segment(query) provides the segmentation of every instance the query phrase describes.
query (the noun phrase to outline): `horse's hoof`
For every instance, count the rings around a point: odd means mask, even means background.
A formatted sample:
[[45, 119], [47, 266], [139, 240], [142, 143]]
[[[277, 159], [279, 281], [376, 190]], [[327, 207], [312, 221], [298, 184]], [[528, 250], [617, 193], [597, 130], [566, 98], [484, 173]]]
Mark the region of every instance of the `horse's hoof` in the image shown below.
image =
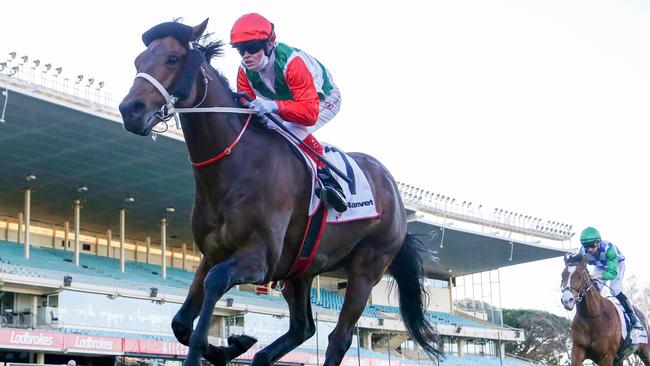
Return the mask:
[[189, 342], [190, 334], [191, 336], [191, 328], [188, 328], [183, 322], [173, 319], [171, 327], [176, 338], [180, 343], [187, 346]]
[[227, 341], [229, 346], [234, 352], [240, 352], [237, 354], [233, 358], [238, 356], [242, 354], [252, 347], [258, 340], [254, 338], [246, 335], [235, 335], [227, 337]]
[[219, 347], [210, 345], [206, 353], [203, 354], [203, 357], [210, 362], [213, 366], [224, 366], [231, 360], [228, 356], [228, 352], [223, 347]]

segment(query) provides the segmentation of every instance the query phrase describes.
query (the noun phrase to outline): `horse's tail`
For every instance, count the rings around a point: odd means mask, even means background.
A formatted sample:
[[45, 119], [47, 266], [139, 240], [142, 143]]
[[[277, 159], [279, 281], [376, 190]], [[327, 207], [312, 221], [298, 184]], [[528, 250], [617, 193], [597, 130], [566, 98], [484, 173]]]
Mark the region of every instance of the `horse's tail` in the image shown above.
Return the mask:
[[430, 357], [438, 358], [444, 356], [439, 336], [435, 328], [425, 316], [428, 294], [423, 285], [423, 256], [432, 254], [419, 239], [412, 234], [406, 233], [404, 244], [390, 265], [389, 271], [398, 284], [400, 312], [408, 332]]

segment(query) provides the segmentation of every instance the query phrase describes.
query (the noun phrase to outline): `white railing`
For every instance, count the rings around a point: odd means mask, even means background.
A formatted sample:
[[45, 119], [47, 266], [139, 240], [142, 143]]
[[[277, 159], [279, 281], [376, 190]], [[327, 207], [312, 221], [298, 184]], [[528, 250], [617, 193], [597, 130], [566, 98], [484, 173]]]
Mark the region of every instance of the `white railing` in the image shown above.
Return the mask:
[[16, 52], [11, 52], [6, 60], [0, 62], [0, 87], [8, 84], [13, 85], [26, 86], [33, 90], [37, 90], [43, 93], [48, 93], [57, 98], [69, 99], [77, 104], [83, 104], [115, 114], [118, 101], [113, 99], [105, 89], [105, 82], [79, 74], [71, 76], [63, 72], [63, 68], [54, 66], [50, 63], [43, 63], [39, 60], [30, 60], [28, 56], [17, 57]]
[[461, 202], [455, 198], [426, 190], [421, 188], [400, 182], [397, 183], [403, 200], [408, 207], [421, 212], [443, 218], [443, 224], [449, 219], [488, 227], [491, 231], [497, 229], [503, 230], [508, 233], [515, 233], [522, 234], [526, 240], [529, 236], [531, 241], [535, 241], [535, 237], [562, 242], [569, 241], [574, 234], [572, 225], [557, 221], [545, 220], [534, 216], [496, 208], [489, 212], [482, 204], [476, 205], [472, 202], [466, 200]]
[[[43, 64], [38, 60], [29, 61], [27, 56], [19, 57], [15, 57], [0, 62], [0, 119], [0, 123], [6, 123], [5, 114], [8, 100], [12, 98], [10, 94], [12, 90], [46, 97], [52, 102], [74, 107], [88, 112], [102, 114], [107, 118], [121, 122], [122, 118], [118, 110], [119, 100], [113, 98], [105, 88], [105, 82], [97, 80], [93, 77], [87, 77], [82, 74], [71, 76], [64, 73], [62, 67], [55, 67], [50, 64]], [[167, 135], [171, 135], [175, 138], [183, 137], [182, 131], [170, 125], [165, 129]], [[155, 139], [158, 133], [154, 131], [151, 136]]]

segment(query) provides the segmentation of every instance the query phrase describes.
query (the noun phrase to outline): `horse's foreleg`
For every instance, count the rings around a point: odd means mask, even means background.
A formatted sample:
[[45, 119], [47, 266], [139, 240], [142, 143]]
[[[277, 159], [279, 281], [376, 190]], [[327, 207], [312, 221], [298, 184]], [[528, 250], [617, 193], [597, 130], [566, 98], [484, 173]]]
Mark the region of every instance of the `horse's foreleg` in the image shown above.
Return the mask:
[[[214, 307], [223, 294], [235, 284], [248, 283], [257, 283], [263, 281], [266, 273], [266, 263], [262, 255], [263, 251], [256, 247], [249, 246], [235, 253], [228, 259], [213, 266], [206, 275], [204, 282], [204, 298], [199, 315], [199, 319], [195, 328], [190, 337], [188, 355], [183, 366], [198, 366], [202, 355], [205, 354], [210, 361], [217, 366], [224, 365], [232, 359], [238, 356], [254, 343], [254, 339], [250, 338], [233, 337], [229, 338], [230, 347], [210, 347], [208, 341], [208, 331]], [[211, 351], [217, 352], [212, 355]]]
[[[209, 269], [209, 265], [204, 257], [199, 264], [189, 290], [187, 298], [175, 316], [172, 321], [172, 329], [178, 341], [182, 344], [189, 346], [189, 342], [193, 329], [193, 322], [198, 317], [204, 298], [204, 281]], [[253, 338], [245, 336], [231, 337], [228, 339], [229, 347], [218, 347], [210, 344], [203, 355], [207, 360], [216, 365], [227, 363], [230, 360], [227, 355], [236, 354], [235, 357], [244, 352], [255, 343]], [[237, 350], [242, 350], [238, 353], [237, 354]]]
[[263, 366], [270, 365], [311, 337], [315, 332], [315, 327], [311, 309], [310, 294], [310, 290], [313, 277], [309, 276], [296, 279], [287, 280], [286, 286], [282, 293], [288, 304], [290, 315], [290, 326], [288, 332], [260, 351], [255, 355], [252, 364], [254, 366]]
[[586, 353], [585, 349], [573, 343], [573, 345], [571, 351], [571, 366], [581, 366], [586, 357]]
[[183, 304], [172, 320], [172, 329], [175, 336], [181, 344], [188, 346], [190, 337], [192, 333], [193, 322], [198, 317], [204, 297], [203, 286], [204, 281], [209, 269], [205, 256], [200, 262], [195, 273], [194, 277], [187, 296]]

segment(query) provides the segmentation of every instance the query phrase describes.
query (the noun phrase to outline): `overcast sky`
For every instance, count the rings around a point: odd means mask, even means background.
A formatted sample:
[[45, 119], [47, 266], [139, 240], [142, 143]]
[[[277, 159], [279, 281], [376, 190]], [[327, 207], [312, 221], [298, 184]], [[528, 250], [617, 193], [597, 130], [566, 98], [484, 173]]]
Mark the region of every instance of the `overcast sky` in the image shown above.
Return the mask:
[[[302, 49], [318, 58], [330, 71], [343, 96], [341, 113], [315, 136], [349, 151], [363, 151], [381, 159], [397, 179], [452, 197], [575, 225], [577, 231], [590, 224], [598, 228], [606, 239], [618, 244], [627, 258], [627, 277], [634, 273], [643, 284], [650, 281], [646, 250], [650, 246], [648, 158], [650, 154], [646, 124], [650, 118], [650, 3], [646, 1], [414, 1], [376, 2], [238, 1], [187, 1], [84, 2], [80, 1], [14, 1], [3, 4], [0, 19], [3, 34], [0, 43], [0, 59], [12, 50], [63, 67], [66, 75], [84, 74], [105, 81], [116, 100], [126, 94], [135, 74], [133, 60], [144, 48], [139, 36], [151, 26], [183, 16], [185, 24], [196, 25], [209, 16], [208, 30], [226, 41], [232, 24], [241, 14], [257, 11], [275, 23], [278, 40]], [[503, 306], [539, 308], [561, 313], [558, 290], [562, 261], [556, 259], [501, 270]], [[225, 56], [212, 62], [233, 83], [240, 57], [228, 46]]]

